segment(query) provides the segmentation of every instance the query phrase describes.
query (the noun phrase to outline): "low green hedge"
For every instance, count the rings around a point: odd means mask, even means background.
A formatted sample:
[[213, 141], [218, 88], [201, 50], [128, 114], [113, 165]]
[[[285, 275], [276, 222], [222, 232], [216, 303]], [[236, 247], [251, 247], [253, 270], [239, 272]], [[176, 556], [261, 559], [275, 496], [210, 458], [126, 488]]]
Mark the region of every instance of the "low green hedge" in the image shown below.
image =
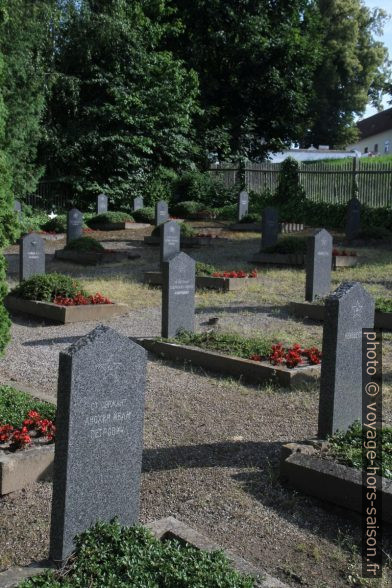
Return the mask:
[[44, 418], [54, 421], [56, 414], [56, 405], [45, 402], [39, 401], [28, 394], [20, 391], [10, 386], [2, 385], [0, 387], [0, 425], [9, 424], [17, 428], [21, 427], [28, 411], [33, 410], [37, 411]]
[[111, 224], [126, 222], [126, 221], [130, 222], [134, 221], [133, 217], [129, 214], [124, 212], [119, 212], [111, 211], [96, 215], [87, 221], [88, 226], [93, 229], [99, 228], [101, 226]]
[[291, 254], [305, 254], [307, 249], [307, 239], [302, 237], [286, 237], [279, 240], [277, 244], [273, 246], [266, 248], [262, 251], [268, 253]]
[[58, 588], [62, 586], [68, 588], [102, 588], [106, 587], [131, 588], [253, 588], [255, 579], [239, 573], [232, 568], [230, 563], [221, 551], [210, 552], [202, 551], [188, 544], [172, 539], [161, 541], [153, 536], [150, 531], [140, 526], [126, 527], [115, 522], [107, 523], [98, 522], [94, 527], [76, 537], [76, 548], [73, 557], [68, 560], [63, 568], [56, 571], [51, 570], [22, 582], [19, 588]]
[[27, 300], [50, 302], [57, 296], [72, 298], [79, 293], [87, 295], [80, 282], [73, 278], [62, 274], [54, 273], [42, 275], [36, 275], [24, 281], [12, 290], [11, 294], [15, 295]]
[[100, 242], [95, 239], [91, 237], [86, 236], [70, 241], [63, 249], [68, 251], [91, 252], [101, 252], [105, 251], [105, 249]]
[[[196, 233], [192, 226], [187, 223], [183, 222], [185, 223], [180, 223], [180, 233], [181, 237], [189, 238], [194, 237]], [[162, 224], [154, 228], [154, 229], [151, 234], [151, 236], [158, 237], [160, 236], [160, 229], [162, 225]]]
[[391, 240], [392, 236], [391, 231], [381, 226], [368, 226], [370, 227], [363, 228], [360, 232], [358, 236], [359, 239], [368, 240]]
[[60, 215], [43, 223], [40, 227], [43, 231], [59, 233], [65, 233], [67, 228], [67, 223], [65, 215]]
[[243, 223], [256, 223], [261, 224], [261, 213], [250, 213], [241, 218], [242, 219], [238, 222]]
[[193, 201], [185, 201], [176, 204], [171, 207], [172, 213], [176, 216], [183, 218], [187, 218], [197, 213], [204, 208], [203, 204], [199, 202]]
[[133, 211], [132, 215], [135, 221], [141, 223], [146, 223], [153, 224], [155, 220], [155, 211], [153, 207], [146, 207]]
[[213, 265], [201, 262], [196, 262], [196, 276], [209, 276], [216, 272], [217, 271], [215, 267]]

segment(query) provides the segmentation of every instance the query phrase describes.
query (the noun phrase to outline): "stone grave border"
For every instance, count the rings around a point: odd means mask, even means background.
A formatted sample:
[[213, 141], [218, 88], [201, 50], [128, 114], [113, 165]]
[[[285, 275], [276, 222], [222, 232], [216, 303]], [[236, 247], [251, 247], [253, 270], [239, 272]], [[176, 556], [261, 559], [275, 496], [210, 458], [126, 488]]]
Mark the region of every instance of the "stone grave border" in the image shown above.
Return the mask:
[[[224, 549], [207, 537], [172, 516], [143, 524], [158, 540], [176, 539], [181, 542], [185, 542], [198, 549], [210, 552], [217, 550], [222, 550], [235, 570], [243, 574], [251, 575], [257, 578], [255, 584], [255, 588], [288, 588], [288, 585], [273, 577], [229, 550]], [[28, 578], [42, 573], [50, 568], [55, 569], [54, 565], [48, 560], [44, 560], [25, 567], [14, 567], [0, 573], [0, 588], [16, 588], [21, 581]]]
[[[260, 252], [255, 254], [250, 263], [281, 265], [305, 267], [305, 254], [292, 254], [266, 253]], [[332, 269], [335, 270], [341, 267], [355, 267], [358, 262], [358, 256], [332, 256]]]
[[[206, 276], [196, 276], [196, 289], [212, 289], [226, 292], [229, 291], [239, 290], [246, 287], [250, 284], [254, 283], [259, 284], [263, 282], [263, 278], [230, 278]], [[161, 272], [155, 271], [144, 272], [143, 282], [148, 285], [161, 286], [162, 284], [162, 276]]]
[[[322, 459], [317, 452], [313, 444], [305, 444], [289, 443], [282, 446], [280, 472], [281, 480], [288, 483], [297, 490], [318, 498], [358, 512], [362, 512], [362, 471], [330, 459]], [[392, 480], [382, 477], [381, 481], [382, 485], [381, 497], [383, 506], [382, 513], [383, 520], [392, 524]], [[379, 483], [381, 477], [377, 476], [378, 481]], [[321, 443], [318, 439], [317, 443]]]
[[195, 347], [161, 341], [155, 338], [143, 338], [131, 337], [134, 341], [149, 351], [168, 360], [180, 362], [189, 362], [196, 366], [202, 367], [221, 374], [225, 374], [238, 377], [248, 382], [258, 384], [270, 382], [274, 382], [286, 388], [293, 389], [299, 385], [315, 381], [320, 377], [321, 365], [312, 365], [299, 368], [288, 368], [284, 366], [274, 366], [266, 362], [261, 362], [245, 359]]
[[71, 250], [66, 250], [55, 250], [55, 260], [67, 261], [82, 265], [96, 265], [110, 263], [117, 263], [129, 259], [136, 259], [142, 256], [139, 254], [132, 254], [125, 251], [101, 252], [82, 252]]
[[[220, 237], [215, 237], [208, 236], [204, 237], [180, 237], [180, 244], [181, 248], [188, 248], [204, 246], [208, 246], [212, 244], [218, 240], [220, 241], [227, 240]], [[160, 236], [145, 236], [144, 239], [144, 243], [148, 245], [156, 246], [160, 246]]]
[[148, 223], [140, 223], [129, 221], [122, 221], [124, 222], [108, 223], [95, 226], [94, 230], [99, 231], [107, 231], [128, 230], [133, 230], [146, 229], [151, 227], [152, 225]]
[[76, 322], [97, 321], [104, 320], [123, 313], [128, 309], [127, 305], [121, 303], [105, 304], [94, 304], [74, 306], [62, 306], [49, 302], [28, 300], [15, 296], [9, 295], [4, 298], [4, 303], [8, 311], [27, 314], [64, 324]]
[[[325, 308], [324, 305], [304, 302], [289, 302], [289, 311], [296, 316], [303, 318], [308, 318], [314, 320], [323, 321]], [[392, 329], [392, 313], [383, 312], [375, 310], [375, 328]]]
[[[249, 232], [261, 232], [262, 227], [261, 223], [240, 223], [238, 222], [233, 224], [229, 225], [228, 230], [232, 231]], [[293, 223], [286, 222], [282, 223], [279, 223], [280, 229], [281, 234], [289, 234], [302, 231], [306, 228], [304, 224], [300, 223]]]

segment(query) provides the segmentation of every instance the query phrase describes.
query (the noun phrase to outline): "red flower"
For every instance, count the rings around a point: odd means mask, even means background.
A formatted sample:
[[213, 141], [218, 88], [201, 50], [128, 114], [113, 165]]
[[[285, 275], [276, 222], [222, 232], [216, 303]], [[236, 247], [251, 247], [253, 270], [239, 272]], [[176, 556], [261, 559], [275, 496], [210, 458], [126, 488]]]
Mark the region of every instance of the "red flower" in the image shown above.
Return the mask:
[[320, 363], [321, 361], [322, 353], [315, 347], [310, 347], [312, 348], [304, 349], [302, 354], [308, 358], [310, 364], [316, 365]]
[[254, 354], [250, 356], [249, 359], [255, 361], [262, 361], [262, 356], [258, 354]]
[[0, 443], [3, 443], [8, 441], [13, 431], [13, 429], [12, 425], [6, 424], [0, 426]]
[[277, 343], [279, 344], [272, 345], [271, 353], [269, 357], [270, 362], [274, 365], [277, 365], [282, 364], [285, 356], [285, 351], [281, 343]]

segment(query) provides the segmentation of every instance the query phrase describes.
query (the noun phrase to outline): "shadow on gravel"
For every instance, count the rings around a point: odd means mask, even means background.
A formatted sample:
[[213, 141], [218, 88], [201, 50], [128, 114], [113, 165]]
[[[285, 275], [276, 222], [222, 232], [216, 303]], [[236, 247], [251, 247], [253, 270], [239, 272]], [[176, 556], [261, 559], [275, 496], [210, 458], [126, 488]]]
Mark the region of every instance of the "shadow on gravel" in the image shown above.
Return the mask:
[[78, 335], [80, 336], [75, 336], [63, 337], [43, 339], [42, 340], [28, 341], [21, 344], [24, 346], [31, 347], [35, 347], [46, 346], [56, 344], [67, 343], [72, 344], [80, 339], [85, 335]]
[[237, 314], [247, 312], [256, 314], [265, 313], [270, 316], [277, 317], [282, 316], [282, 318], [287, 318], [288, 313], [286, 307], [257, 306], [216, 306], [214, 307], [202, 307], [195, 310], [195, 315], [201, 315], [214, 313], [215, 314], [221, 314], [228, 313]]

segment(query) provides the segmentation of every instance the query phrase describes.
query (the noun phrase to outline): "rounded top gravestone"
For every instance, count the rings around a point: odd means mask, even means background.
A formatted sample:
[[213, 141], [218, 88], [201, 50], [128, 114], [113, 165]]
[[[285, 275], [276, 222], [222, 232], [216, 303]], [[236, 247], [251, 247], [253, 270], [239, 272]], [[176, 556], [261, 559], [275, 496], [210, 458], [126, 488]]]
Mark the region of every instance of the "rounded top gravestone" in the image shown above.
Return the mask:
[[102, 193], [97, 196], [97, 214], [99, 214], [104, 213], [108, 211], [108, 197], [104, 194]]
[[160, 225], [160, 262], [166, 261], [175, 255], [180, 252], [180, 226], [177, 222], [173, 221], [168, 221]]
[[238, 197], [237, 206], [237, 219], [239, 222], [242, 218], [248, 214], [249, 196], [248, 192], [245, 190], [243, 190], [239, 193]]
[[31, 233], [24, 236], [20, 239], [20, 246], [19, 261], [20, 269], [19, 276], [21, 282], [35, 275], [40, 275], [45, 274], [45, 248], [44, 241], [41, 236], [35, 233]]
[[67, 217], [67, 245], [71, 240], [77, 239], [81, 237], [83, 232], [83, 215], [78, 209], [74, 208], [68, 212]]

